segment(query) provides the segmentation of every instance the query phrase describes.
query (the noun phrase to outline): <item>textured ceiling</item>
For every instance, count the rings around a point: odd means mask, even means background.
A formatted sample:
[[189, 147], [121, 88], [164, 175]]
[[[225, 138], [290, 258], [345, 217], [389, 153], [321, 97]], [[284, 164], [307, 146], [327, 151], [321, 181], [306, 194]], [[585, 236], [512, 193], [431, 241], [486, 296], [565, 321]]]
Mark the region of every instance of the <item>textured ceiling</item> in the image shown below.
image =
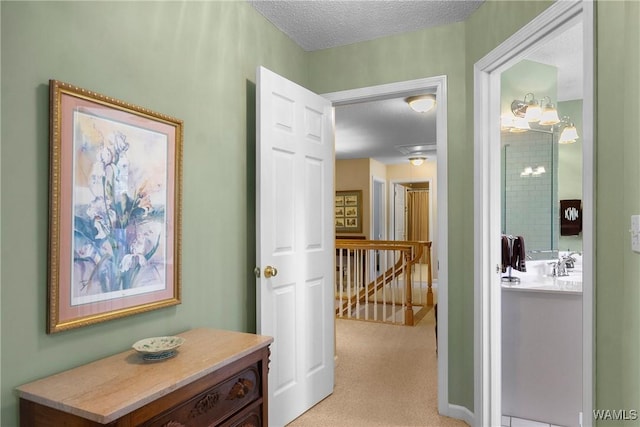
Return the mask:
[[428, 0], [368, 0], [364, 1], [358, 0], [345, 1], [333, 0], [316, 1], [248, 0], [254, 8], [306, 51], [314, 51], [374, 39], [385, 36], [419, 30], [420, 29], [463, 21], [482, 4], [483, 0], [450, 0], [446, 1]]
[[349, 159], [369, 157], [386, 164], [407, 163], [408, 153], [416, 151], [427, 152], [428, 156], [434, 158], [436, 145], [436, 116], [435, 109], [427, 113], [419, 113], [411, 110], [403, 98], [395, 98], [355, 104], [343, 105], [335, 107], [335, 132], [336, 158], [341, 159]]
[[[328, 0], [247, 0], [254, 8], [305, 50], [310, 51], [340, 46], [439, 25], [443, 25], [464, 20], [481, 5], [483, 1], [382, 0], [350, 1]], [[407, 162], [406, 147], [421, 145], [428, 147], [429, 156], [435, 156], [435, 141], [436, 130], [435, 113], [421, 114], [411, 111], [403, 98], [374, 101], [336, 107], [336, 159], [371, 157], [387, 164]], [[531, 60], [558, 67], [558, 100], [582, 99], [582, 25], [576, 25], [526, 57]]]
[[583, 24], [580, 22], [571, 28], [545, 43], [534, 52], [527, 56], [527, 59], [538, 62], [557, 67], [558, 71], [558, 88], [557, 101], [563, 101], [579, 99], [583, 98], [583, 34]]

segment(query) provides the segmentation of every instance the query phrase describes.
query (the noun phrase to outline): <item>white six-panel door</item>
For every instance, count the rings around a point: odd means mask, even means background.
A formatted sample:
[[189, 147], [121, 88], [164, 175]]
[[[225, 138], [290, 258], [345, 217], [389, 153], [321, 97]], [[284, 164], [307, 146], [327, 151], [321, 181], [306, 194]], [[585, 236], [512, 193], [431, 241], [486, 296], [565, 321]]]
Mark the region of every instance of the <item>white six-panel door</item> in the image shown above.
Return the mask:
[[333, 273], [335, 253], [333, 216], [334, 196], [334, 162], [333, 111], [331, 102], [260, 66], [257, 78], [257, 172], [257, 260], [260, 276], [257, 280], [257, 330], [259, 334], [273, 336], [269, 372], [269, 426], [274, 427], [284, 426], [331, 393], [334, 385], [334, 312]]

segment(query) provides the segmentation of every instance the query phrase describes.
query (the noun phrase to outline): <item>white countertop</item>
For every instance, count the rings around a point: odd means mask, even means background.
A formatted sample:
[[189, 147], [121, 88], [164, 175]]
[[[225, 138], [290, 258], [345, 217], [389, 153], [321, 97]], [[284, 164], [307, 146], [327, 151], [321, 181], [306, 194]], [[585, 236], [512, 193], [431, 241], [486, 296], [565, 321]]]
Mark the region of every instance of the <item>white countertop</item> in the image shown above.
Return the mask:
[[[538, 292], [557, 293], [578, 295], [582, 295], [582, 265], [577, 263], [574, 269], [567, 269], [568, 275], [560, 277], [554, 277], [550, 275], [549, 261], [527, 261], [527, 272], [523, 272], [512, 270], [511, 276], [520, 278], [520, 283], [515, 283], [501, 282], [502, 290], [513, 291]], [[508, 272], [502, 274], [503, 278]]]

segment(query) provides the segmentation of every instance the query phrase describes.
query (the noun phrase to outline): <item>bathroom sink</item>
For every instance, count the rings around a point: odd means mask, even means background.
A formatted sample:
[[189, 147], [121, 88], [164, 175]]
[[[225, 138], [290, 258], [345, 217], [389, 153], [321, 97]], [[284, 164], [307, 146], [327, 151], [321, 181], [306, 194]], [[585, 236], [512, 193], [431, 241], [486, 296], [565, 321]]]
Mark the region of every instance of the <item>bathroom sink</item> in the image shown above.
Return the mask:
[[560, 277], [556, 277], [556, 282], [560, 288], [564, 290], [581, 291], [582, 289], [582, 278], [581, 274], [579, 275], [572, 275]]

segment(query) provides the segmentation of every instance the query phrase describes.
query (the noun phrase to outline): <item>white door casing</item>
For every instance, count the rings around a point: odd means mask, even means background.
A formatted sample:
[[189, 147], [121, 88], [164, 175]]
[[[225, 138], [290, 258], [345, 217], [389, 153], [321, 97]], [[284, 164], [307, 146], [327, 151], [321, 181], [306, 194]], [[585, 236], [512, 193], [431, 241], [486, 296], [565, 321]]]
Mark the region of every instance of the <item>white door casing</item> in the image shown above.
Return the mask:
[[449, 403], [448, 380], [448, 288], [448, 205], [447, 124], [447, 75], [431, 77], [322, 94], [332, 101], [334, 106], [352, 104], [358, 102], [412, 95], [427, 92], [436, 94], [438, 105], [436, 112], [437, 140], [437, 155], [438, 233], [438, 259], [433, 260], [438, 270], [438, 408], [439, 414], [461, 419], [470, 422], [473, 414], [465, 408]]
[[593, 127], [588, 125], [594, 122], [593, 82], [594, 6], [591, 0], [579, 1], [558, 1], [475, 64], [474, 69], [474, 128], [475, 186], [474, 190], [475, 220], [474, 228], [475, 326], [474, 336], [475, 356], [474, 364], [475, 378], [474, 426], [500, 426], [501, 422], [501, 291], [499, 276], [495, 274], [496, 266], [500, 264], [499, 238], [501, 233], [499, 217], [500, 199], [499, 193], [500, 165], [498, 144], [491, 143], [500, 140], [500, 73], [545, 41], [563, 31], [579, 19], [583, 21], [584, 71], [583, 108], [583, 266], [583, 293], [582, 378], [583, 388], [581, 426], [592, 426], [591, 414], [594, 402], [593, 377], [593, 347], [594, 339], [593, 280], [595, 276], [594, 257], [594, 160]]
[[[257, 333], [273, 337], [269, 370], [269, 425], [274, 427], [284, 426], [331, 393], [334, 386], [334, 311], [333, 303], [334, 231], [333, 227], [334, 173], [333, 110], [331, 102], [260, 66], [257, 72], [257, 115], [256, 180], [257, 264], [261, 272], [257, 280]], [[276, 268], [271, 278], [265, 274], [268, 267]]]
[[406, 195], [406, 187], [395, 182], [393, 190], [394, 194], [394, 214], [393, 218], [394, 226], [394, 240], [406, 240], [406, 202], [405, 203]]

